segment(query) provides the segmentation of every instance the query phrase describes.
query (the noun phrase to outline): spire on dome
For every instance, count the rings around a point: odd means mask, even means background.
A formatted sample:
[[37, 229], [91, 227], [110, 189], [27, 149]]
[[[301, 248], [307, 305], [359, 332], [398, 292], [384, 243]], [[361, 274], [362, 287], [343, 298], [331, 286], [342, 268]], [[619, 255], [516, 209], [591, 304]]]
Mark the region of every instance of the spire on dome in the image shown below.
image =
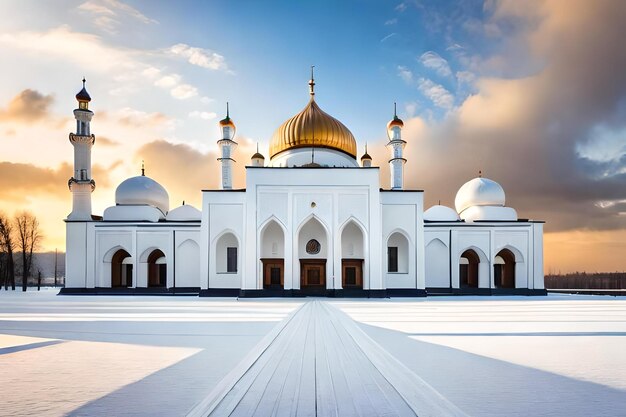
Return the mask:
[[77, 100], [79, 104], [79, 109], [84, 110], [88, 110], [88, 104], [91, 100], [91, 98], [89, 94], [86, 89], [85, 85], [86, 81], [85, 77], [83, 77], [82, 81], [83, 85], [82, 89], [77, 93], [75, 97]]
[[478, 174], [479, 178], [482, 178], [482, 170], [479, 170]]
[[145, 169], [144, 160], [142, 160], [141, 169], [141, 176], [145, 176]]
[[311, 78], [308, 84], [309, 84], [310, 90], [311, 99], [314, 99], [315, 92], [314, 91], [315, 82], [314, 79], [314, 65], [311, 65]]

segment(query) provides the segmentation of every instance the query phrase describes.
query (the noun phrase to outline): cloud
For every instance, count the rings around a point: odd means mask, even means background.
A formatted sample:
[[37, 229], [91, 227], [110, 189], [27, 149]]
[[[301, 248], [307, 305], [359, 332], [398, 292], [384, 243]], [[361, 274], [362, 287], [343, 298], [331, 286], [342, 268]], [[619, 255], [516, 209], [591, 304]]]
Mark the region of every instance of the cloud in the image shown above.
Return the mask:
[[394, 10], [402, 13], [403, 12], [407, 9], [407, 7], [406, 3], [402, 2], [404, 3], [400, 3], [396, 6], [395, 6]]
[[[65, 199], [72, 199], [67, 184], [73, 173], [73, 167], [67, 163], [63, 163], [56, 169], [21, 163], [14, 163], [3, 161], [0, 165], [0, 200], [9, 200], [13, 203], [23, 203], [29, 199], [36, 199], [45, 200], [50, 198]], [[97, 164], [92, 167], [92, 175], [96, 180], [98, 186], [108, 187], [110, 183], [108, 173], [110, 169]]]
[[228, 67], [223, 56], [219, 54], [209, 50], [196, 47], [192, 47], [183, 43], [179, 43], [169, 48], [168, 53], [175, 56], [179, 56], [186, 59], [190, 64], [213, 70], [220, 70], [227, 71]]
[[393, 25], [397, 24], [398, 20], [397, 18], [393, 18], [388, 20], [383, 23], [388, 26], [391, 25]]
[[[162, 140], [158, 140], [149, 143], [138, 149], [135, 154], [136, 163], [144, 159], [146, 166], [146, 173], [158, 181], [168, 190], [172, 207], [177, 206], [183, 200], [200, 207], [202, 189], [219, 189], [220, 185], [218, 155], [217, 151], [201, 152], [185, 144], [175, 144]], [[234, 165], [233, 180], [235, 188], [245, 187], [245, 166], [251, 156], [255, 151], [255, 145], [250, 140], [240, 139], [234, 158], [239, 162]], [[152, 172], [150, 167], [158, 167]]]
[[121, 144], [118, 142], [113, 140], [108, 138], [109, 137], [101, 136], [99, 135], [96, 139], [98, 145], [110, 147], [111, 146], [118, 146]]
[[405, 82], [408, 84], [412, 84], [413, 82], [413, 74], [411, 70], [404, 66], [398, 66], [397, 68], [398, 72], [398, 76]]
[[146, 16], [128, 4], [115, 0], [90, 0], [78, 6], [78, 11], [92, 15], [94, 24], [101, 29], [111, 33], [117, 33], [117, 29], [121, 24], [120, 19], [128, 17], [135, 21], [146, 24], [155, 24], [159, 22]]
[[196, 87], [188, 84], [180, 84], [170, 90], [171, 96], [180, 100], [184, 100], [198, 95], [198, 91]]
[[419, 57], [419, 61], [421, 62], [424, 67], [435, 70], [438, 75], [445, 77], [451, 77], [452, 73], [451, 69], [447, 61], [434, 51], [429, 51], [424, 53]]
[[35, 90], [25, 89], [13, 98], [11, 100], [5, 109], [0, 109], [0, 122], [5, 121], [32, 122], [41, 120], [48, 117], [50, 112], [50, 107], [53, 103], [54, 99], [52, 95], [44, 95]]
[[386, 41], [391, 38], [397, 35], [396, 33], [392, 33], [388, 35], [387, 35], [380, 40], [381, 43]]
[[[471, 72], [475, 75], [474, 92], [441, 120], [408, 119], [403, 136], [407, 142], [407, 186], [426, 189], [426, 208], [440, 199], [451, 206], [457, 189], [482, 169], [485, 176], [498, 181], [507, 192], [507, 204], [517, 209], [521, 217], [547, 220], [546, 231], [626, 229], [625, 204], [600, 204], [626, 199], [626, 157], [622, 146], [626, 125], [626, 49], [606, 47], [622, 43], [626, 8], [621, 1], [589, 2], [581, 0], [567, 2], [545, 0], [528, 9], [519, 2], [493, 2], [493, 7], [488, 10], [485, 23], [507, 29], [494, 52], [481, 57]], [[420, 91], [444, 108], [454, 102], [448, 94], [428, 79], [418, 79]], [[489, 70], [488, 63], [499, 61], [503, 76], [495, 76]], [[527, 62], [541, 62], [540, 66], [528, 67]]]
[[189, 113], [189, 117], [192, 118], [207, 120], [211, 120], [216, 118], [217, 114], [213, 112], [199, 111], [193, 111]]
[[436, 83], [429, 79], [421, 78], [417, 82], [418, 88], [421, 93], [438, 107], [449, 110], [454, 106], [454, 96], [445, 88], [441, 85]]
[[128, 107], [124, 107], [116, 111], [111, 115], [107, 114], [100, 117], [114, 120], [116, 122], [129, 127], [138, 127], [140, 128], [146, 126], [156, 127], [160, 126], [171, 127], [173, 120], [166, 115], [160, 112], [146, 112]]

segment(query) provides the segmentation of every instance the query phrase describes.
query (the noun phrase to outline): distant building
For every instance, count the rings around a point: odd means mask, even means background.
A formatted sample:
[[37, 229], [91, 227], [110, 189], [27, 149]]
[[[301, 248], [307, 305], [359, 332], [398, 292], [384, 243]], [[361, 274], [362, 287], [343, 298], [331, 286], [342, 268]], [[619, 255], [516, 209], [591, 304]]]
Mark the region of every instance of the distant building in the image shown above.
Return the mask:
[[119, 293], [190, 292], [202, 295], [264, 296], [269, 295], [389, 296], [421, 296], [434, 293], [489, 294], [544, 294], [543, 259], [543, 223], [519, 219], [515, 210], [505, 206], [505, 194], [500, 184], [480, 176], [464, 184], [456, 194], [455, 209], [439, 205], [423, 210], [423, 190], [404, 190], [405, 142], [402, 138], [403, 122], [395, 115], [387, 125], [390, 173], [390, 189], [380, 189], [380, 170], [371, 165], [371, 157], [365, 151], [358, 164], [356, 139], [342, 123], [321, 110], [315, 100], [313, 77], [310, 81], [310, 100], [303, 110], [281, 125], [270, 140], [269, 162], [257, 150], [246, 169], [246, 189], [232, 189], [236, 127], [229, 113], [220, 122], [222, 137], [218, 142], [221, 153], [221, 190], [203, 190], [201, 211], [187, 204], [171, 210], [166, 189], [143, 173], [122, 182], [117, 188], [115, 205], [107, 208], [101, 218], [91, 215], [91, 194], [96, 186], [91, 174], [91, 148], [96, 141], [89, 128], [93, 114], [87, 107], [91, 99], [84, 86], [76, 97], [80, 106], [74, 112], [77, 123], [76, 133], [69, 134], [75, 156], [75, 171], [68, 184], [73, 196], [73, 208], [67, 219], [66, 293]]

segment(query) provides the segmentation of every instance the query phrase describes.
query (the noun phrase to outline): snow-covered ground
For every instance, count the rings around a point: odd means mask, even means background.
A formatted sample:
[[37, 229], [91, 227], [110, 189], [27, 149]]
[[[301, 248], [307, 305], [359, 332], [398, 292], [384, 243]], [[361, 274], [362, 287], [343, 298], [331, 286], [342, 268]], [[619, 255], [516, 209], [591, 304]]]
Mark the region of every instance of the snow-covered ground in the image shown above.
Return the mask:
[[[0, 383], [4, 393], [0, 408], [0, 415], [184, 415], [197, 404], [288, 315], [308, 299], [270, 299], [264, 300], [202, 299], [194, 297], [56, 296], [53, 290], [37, 292], [0, 292]], [[422, 299], [365, 300], [324, 300], [351, 316], [369, 337], [465, 413], [478, 416], [626, 416], [626, 298], [556, 295], [545, 297], [437, 297]]]

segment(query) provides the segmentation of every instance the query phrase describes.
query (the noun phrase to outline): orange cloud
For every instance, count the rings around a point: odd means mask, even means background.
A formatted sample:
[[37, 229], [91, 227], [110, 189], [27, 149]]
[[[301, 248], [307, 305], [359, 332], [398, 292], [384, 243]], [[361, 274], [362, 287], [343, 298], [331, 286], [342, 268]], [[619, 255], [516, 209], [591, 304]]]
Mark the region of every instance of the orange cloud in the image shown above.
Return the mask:
[[52, 95], [44, 95], [35, 90], [25, 89], [11, 100], [5, 109], [0, 109], [0, 121], [7, 121], [27, 123], [40, 120], [49, 116], [49, 109], [54, 100]]

